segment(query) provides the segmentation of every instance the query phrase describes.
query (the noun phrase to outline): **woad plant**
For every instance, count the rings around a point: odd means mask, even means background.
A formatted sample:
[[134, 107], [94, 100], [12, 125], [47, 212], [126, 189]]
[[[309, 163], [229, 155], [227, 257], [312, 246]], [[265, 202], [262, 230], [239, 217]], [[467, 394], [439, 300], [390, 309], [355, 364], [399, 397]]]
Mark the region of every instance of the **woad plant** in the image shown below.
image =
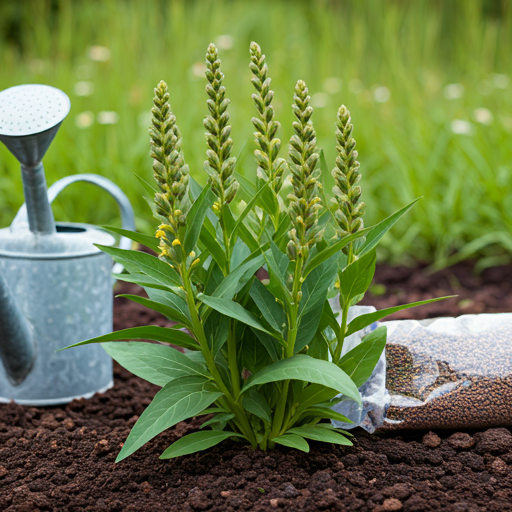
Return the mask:
[[[155, 201], [149, 201], [160, 224], [154, 237], [112, 228], [113, 232], [127, 236], [159, 255], [100, 246], [128, 271], [115, 277], [143, 286], [148, 296], [122, 295], [166, 316], [175, 323], [172, 327], [146, 326], [126, 329], [81, 343], [100, 343], [115, 360], [139, 377], [162, 387], [130, 432], [116, 461], [126, 458], [165, 429], [194, 416], [208, 416], [201, 429], [174, 442], [160, 457], [165, 459], [204, 450], [232, 437], [264, 451], [279, 444], [309, 452], [308, 439], [350, 446], [349, 433], [333, 427], [330, 420], [351, 421], [330, 408], [341, 399], [361, 400], [358, 389], [368, 380], [386, 345], [386, 329], [381, 326], [367, 335], [357, 347], [344, 354], [344, 338], [397, 311], [432, 301], [423, 301], [358, 316], [348, 324], [348, 309], [361, 301], [375, 274], [376, 245], [393, 224], [412, 207], [413, 202], [375, 226], [364, 228], [359, 166], [349, 111], [342, 105], [337, 114], [333, 199], [329, 203], [319, 181], [320, 174], [329, 172], [321, 151], [317, 146], [307, 85], [300, 79], [295, 86], [292, 108], [296, 118], [286, 160], [280, 156], [279, 126], [272, 105], [273, 93], [264, 54], [256, 43], [250, 44], [250, 68], [253, 87], [256, 169], [254, 183], [237, 173], [229, 123], [228, 102], [216, 46], [210, 44], [206, 56], [207, 115], [204, 120], [207, 147], [204, 168], [210, 178], [203, 189], [190, 176], [181, 147], [181, 136], [164, 81], [156, 86], [150, 136], [156, 189], [143, 182]], [[342, 312], [338, 320], [327, 299], [338, 295]], [[256, 278], [257, 270], [267, 270], [269, 279]], [[152, 340], [160, 343], [118, 340]], [[167, 345], [183, 347], [183, 353]]]

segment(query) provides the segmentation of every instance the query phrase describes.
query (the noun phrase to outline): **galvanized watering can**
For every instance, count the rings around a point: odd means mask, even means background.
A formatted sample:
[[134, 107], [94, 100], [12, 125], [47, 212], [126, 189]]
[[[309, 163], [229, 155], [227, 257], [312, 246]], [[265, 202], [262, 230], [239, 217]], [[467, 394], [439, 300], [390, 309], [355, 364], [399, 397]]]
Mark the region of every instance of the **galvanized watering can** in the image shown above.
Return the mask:
[[[75, 398], [91, 396], [113, 385], [112, 360], [99, 345], [87, 345], [79, 349], [57, 352], [60, 348], [112, 331], [112, 261], [109, 257], [92, 244], [115, 245], [115, 238], [91, 225], [72, 223], [55, 223], [50, 203], [69, 184], [79, 181], [94, 183], [111, 194], [119, 204], [124, 229], [135, 230], [133, 211], [127, 198], [119, 188], [107, 179], [94, 175], [73, 175], [58, 181], [47, 191], [42, 159], [70, 108], [70, 101], [62, 91], [45, 85], [21, 85], [0, 92], [0, 139], [20, 162], [25, 201], [10, 227], [0, 231], [0, 402], [14, 401], [28, 405], [50, 405], [69, 402]], [[120, 247], [129, 248], [131, 241], [121, 238]]]

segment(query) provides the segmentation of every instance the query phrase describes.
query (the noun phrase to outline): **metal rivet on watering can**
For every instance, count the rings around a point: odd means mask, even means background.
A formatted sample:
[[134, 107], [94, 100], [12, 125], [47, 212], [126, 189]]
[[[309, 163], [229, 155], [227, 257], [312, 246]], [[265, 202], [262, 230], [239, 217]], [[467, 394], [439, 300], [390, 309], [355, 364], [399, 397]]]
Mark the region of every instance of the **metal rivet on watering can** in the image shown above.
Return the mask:
[[[135, 230], [133, 210], [124, 193], [109, 180], [97, 175], [73, 175], [58, 181], [47, 191], [42, 159], [70, 108], [69, 98], [62, 91], [45, 85], [21, 85], [0, 92], [0, 139], [20, 162], [25, 201], [10, 228], [0, 229], [0, 384], [0, 402], [15, 401], [22, 404], [47, 405], [70, 402], [74, 398], [91, 396], [112, 386], [112, 360], [99, 345], [89, 345], [73, 350], [57, 352], [62, 347], [112, 332], [112, 262], [109, 256], [97, 249], [93, 244], [113, 245], [115, 241], [112, 236], [87, 224], [55, 223], [50, 203], [66, 186], [77, 181], [93, 183], [109, 192], [119, 204], [124, 229]], [[130, 242], [121, 238], [120, 247], [129, 248]]]

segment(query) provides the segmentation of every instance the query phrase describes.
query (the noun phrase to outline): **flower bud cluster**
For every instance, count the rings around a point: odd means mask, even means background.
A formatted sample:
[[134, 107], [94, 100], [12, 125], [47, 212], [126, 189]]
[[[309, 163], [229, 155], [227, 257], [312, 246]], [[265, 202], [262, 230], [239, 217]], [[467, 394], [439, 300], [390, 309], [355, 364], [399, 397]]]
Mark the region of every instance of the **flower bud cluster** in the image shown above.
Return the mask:
[[339, 109], [337, 114], [336, 147], [338, 155], [336, 159], [336, 165], [332, 172], [335, 183], [333, 189], [335, 208], [334, 214], [338, 227], [338, 236], [342, 238], [348, 235], [355, 233], [363, 228], [363, 217], [365, 210], [365, 203], [360, 201], [361, 193], [361, 188], [358, 184], [361, 178], [359, 170], [360, 163], [356, 160], [358, 153], [355, 149], [356, 142], [352, 136], [353, 127], [348, 109], [343, 104]]
[[207, 152], [207, 159], [204, 166], [210, 177], [213, 191], [219, 199], [219, 205], [230, 203], [236, 195], [239, 185], [233, 175], [235, 167], [236, 159], [230, 156], [233, 142], [230, 137], [231, 127], [228, 123], [229, 117], [227, 110], [230, 101], [225, 96], [226, 89], [222, 84], [224, 76], [220, 69], [221, 62], [218, 58], [218, 52], [216, 46], [210, 43], [206, 56], [206, 64], [207, 68], [205, 73], [208, 83], [206, 87], [208, 109], [210, 114], [204, 120], [204, 126], [206, 130]]
[[293, 111], [298, 120], [293, 123], [294, 133], [291, 138], [289, 151], [291, 178], [293, 193], [287, 196], [290, 201], [288, 209], [293, 228], [289, 233], [290, 239], [287, 248], [288, 257], [292, 260], [296, 260], [299, 256], [303, 262], [307, 259], [309, 250], [321, 237], [321, 232], [318, 226], [318, 211], [321, 207], [317, 188], [319, 184], [317, 180], [320, 171], [317, 169], [319, 158], [316, 146], [316, 136], [311, 119], [314, 110], [309, 104], [310, 99], [305, 81], [299, 80], [295, 88]]
[[252, 41], [250, 48], [251, 62], [249, 66], [253, 76], [251, 81], [257, 92], [251, 96], [260, 117], [252, 117], [252, 122], [257, 131], [254, 133], [255, 141], [258, 147], [254, 152], [258, 166], [258, 176], [270, 182], [273, 189], [277, 194], [282, 187], [283, 175], [286, 165], [286, 161], [278, 156], [281, 146], [281, 140], [275, 136], [280, 125], [274, 118], [274, 110], [271, 104], [274, 94], [270, 88], [271, 80], [268, 76], [268, 68], [265, 62], [265, 55], [262, 54], [260, 46]]
[[165, 221], [159, 227], [155, 236], [160, 239], [161, 255], [169, 257], [175, 261], [174, 257], [177, 253], [175, 241], [179, 243], [180, 233], [184, 229], [186, 217], [182, 203], [188, 189], [189, 171], [188, 167], [185, 163], [181, 148], [181, 136], [169, 103], [169, 95], [166, 83], [162, 80], [155, 89], [154, 106], [152, 110], [152, 126], [149, 131], [151, 147], [150, 155], [153, 159], [153, 171], [159, 190], [155, 195], [155, 203], [157, 212]]

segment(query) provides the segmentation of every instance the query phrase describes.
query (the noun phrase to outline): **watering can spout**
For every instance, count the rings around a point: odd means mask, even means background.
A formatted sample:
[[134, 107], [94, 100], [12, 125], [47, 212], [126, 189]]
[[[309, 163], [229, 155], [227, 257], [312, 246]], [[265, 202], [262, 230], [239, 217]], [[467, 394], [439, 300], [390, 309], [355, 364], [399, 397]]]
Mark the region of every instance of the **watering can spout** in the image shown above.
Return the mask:
[[35, 356], [34, 344], [29, 323], [28, 322], [15, 301], [2, 275], [0, 275], [0, 357], [3, 363], [6, 373], [14, 385], [18, 384], [22, 382], [29, 373], [33, 365]]

